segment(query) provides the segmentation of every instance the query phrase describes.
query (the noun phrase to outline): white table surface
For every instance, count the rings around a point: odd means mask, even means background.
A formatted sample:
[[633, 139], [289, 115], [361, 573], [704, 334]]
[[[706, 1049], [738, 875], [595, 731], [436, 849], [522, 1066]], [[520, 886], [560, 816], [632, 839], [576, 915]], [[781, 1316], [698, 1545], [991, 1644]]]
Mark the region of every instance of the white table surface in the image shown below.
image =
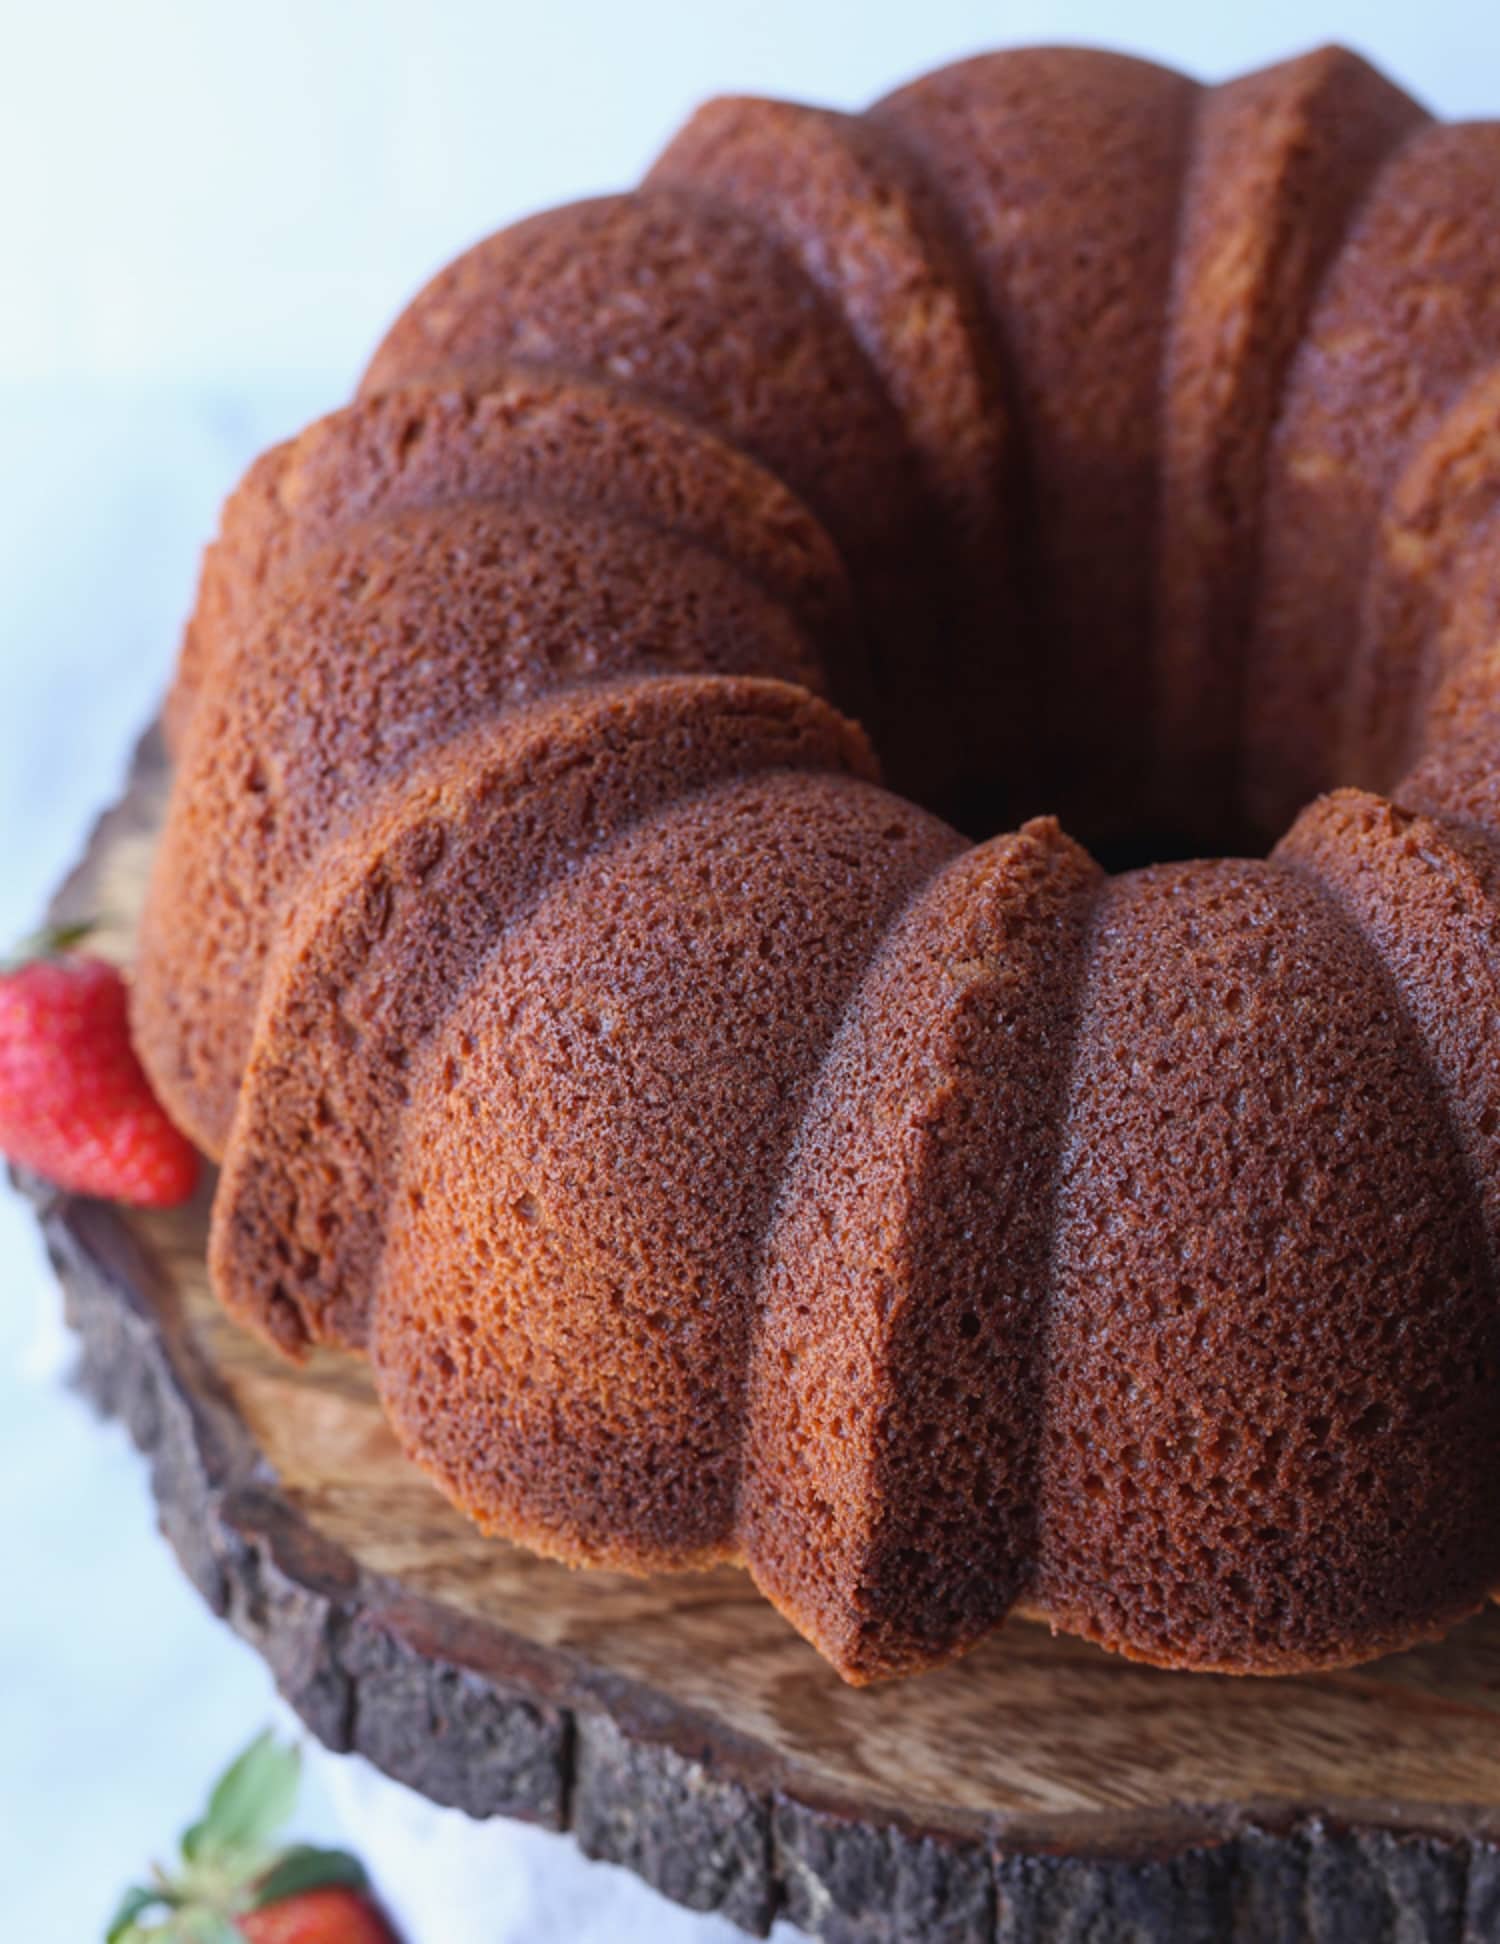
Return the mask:
[[[416, 280], [465, 240], [524, 208], [627, 180], [692, 100], [727, 86], [854, 103], [930, 63], [998, 40], [1114, 41], [1216, 74], [1330, 37], [1361, 45], [1450, 114], [1500, 106], [1500, 9], [1471, 0], [1268, 0], [1251, 10], [1140, 0], [1127, 12], [1104, 0], [827, 5], [761, 0], [719, 6], [587, 0], [544, 8], [275, 0], [249, 11], [171, 0], [12, 3], [0, 69], [0, 943], [25, 930], [118, 778], [134, 733], [155, 708], [203, 542], [221, 497], [252, 453], [342, 396], [383, 321]], [[202, 1609], [155, 1533], [143, 1469], [117, 1428], [98, 1425], [58, 1381], [64, 1352], [50, 1277], [26, 1211], [0, 1194], [0, 1801], [0, 1871], [7, 1937], [71, 1944], [97, 1936], [115, 1891], [176, 1834], [216, 1767], [266, 1720], [274, 1703], [261, 1664]], [[417, 1944], [724, 1941], [739, 1933], [677, 1912], [616, 1870], [584, 1865], [560, 1839], [429, 1811], [357, 1764], [328, 1762], [315, 1773], [307, 1828], [327, 1834], [348, 1819]]]

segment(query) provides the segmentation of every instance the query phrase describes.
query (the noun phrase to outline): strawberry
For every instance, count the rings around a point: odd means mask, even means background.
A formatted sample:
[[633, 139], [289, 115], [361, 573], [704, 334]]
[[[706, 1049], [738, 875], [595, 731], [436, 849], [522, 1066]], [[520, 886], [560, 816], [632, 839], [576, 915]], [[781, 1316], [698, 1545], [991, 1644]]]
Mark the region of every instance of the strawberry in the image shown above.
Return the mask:
[[156, 1101], [128, 1035], [126, 986], [117, 967], [71, 949], [85, 927], [45, 933], [0, 972], [0, 1154], [74, 1192], [146, 1206], [172, 1206], [190, 1197], [198, 1174], [198, 1155]]
[[349, 1854], [300, 1844], [278, 1849], [271, 1840], [293, 1813], [300, 1769], [299, 1753], [266, 1733], [259, 1737], [230, 1767], [214, 1786], [206, 1814], [181, 1837], [181, 1863], [174, 1875], [153, 1868], [151, 1884], [127, 1890], [106, 1933], [106, 1944], [306, 1944], [400, 1944], [372, 1897], [363, 1867]]
[[260, 1908], [238, 1920], [238, 1928], [249, 1944], [394, 1944], [393, 1934], [379, 1911], [363, 1894], [345, 1887], [332, 1887], [306, 1892]]

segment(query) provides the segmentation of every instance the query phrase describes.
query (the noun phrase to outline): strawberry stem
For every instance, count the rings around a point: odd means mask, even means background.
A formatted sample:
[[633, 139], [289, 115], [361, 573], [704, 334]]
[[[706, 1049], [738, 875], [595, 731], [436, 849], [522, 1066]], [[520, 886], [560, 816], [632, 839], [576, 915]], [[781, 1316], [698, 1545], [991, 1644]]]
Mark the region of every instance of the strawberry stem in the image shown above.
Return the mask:
[[0, 962], [0, 975], [8, 974], [35, 960], [55, 958], [66, 955], [98, 928], [99, 920], [91, 918], [49, 924], [22, 938]]

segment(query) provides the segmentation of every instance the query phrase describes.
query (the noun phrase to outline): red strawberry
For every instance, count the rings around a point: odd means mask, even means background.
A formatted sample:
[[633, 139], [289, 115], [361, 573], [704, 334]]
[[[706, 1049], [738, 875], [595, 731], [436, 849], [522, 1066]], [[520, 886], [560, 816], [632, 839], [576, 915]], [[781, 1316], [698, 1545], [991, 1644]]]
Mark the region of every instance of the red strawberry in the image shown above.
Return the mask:
[[77, 931], [45, 934], [36, 951], [0, 972], [0, 1154], [72, 1191], [145, 1206], [173, 1206], [191, 1196], [198, 1174], [198, 1155], [157, 1103], [129, 1039], [125, 984], [117, 968], [101, 959], [68, 951]]
[[372, 1899], [365, 1870], [353, 1855], [302, 1844], [280, 1847], [276, 1838], [294, 1810], [300, 1771], [299, 1753], [267, 1733], [258, 1737], [215, 1783], [205, 1814], [182, 1834], [180, 1861], [170, 1873], [154, 1866], [149, 1883], [127, 1889], [106, 1931], [106, 1944], [234, 1944], [237, 1938], [252, 1944], [401, 1944]]
[[251, 1944], [396, 1944], [394, 1934], [379, 1911], [364, 1895], [350, 1888], [335, 1887], [309, 1891], [260, 1908], [238, 1920], [238, 1929]]

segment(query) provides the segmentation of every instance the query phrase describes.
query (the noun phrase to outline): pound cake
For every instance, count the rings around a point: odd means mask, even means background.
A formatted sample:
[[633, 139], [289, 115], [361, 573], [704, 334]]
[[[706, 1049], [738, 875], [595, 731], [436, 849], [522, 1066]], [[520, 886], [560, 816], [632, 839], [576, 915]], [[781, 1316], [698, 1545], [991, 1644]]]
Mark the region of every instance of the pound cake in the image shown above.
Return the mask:
[[133, 973], [136, 1041], [171, 1115], [219, 1164], [210, 1264], [221, 1301], [290, 1356], [327, 1344], [364, 1356], [403, 1448], [479, 1526], [571, 1563], [644, 1572], [734, 1560], [851, 1682], [932, 1667], [1021, 1611], [1167, 1667], [1277, 1673], [1347, 1664], [1441, 1633], [1500, 1587], [1500, 633], [1500, 125], [1443, 126], [1355, 55], [1330, 48], [1215, 87], [1109, 52], [1032, 48], [961, 61], [854, 115], [748, 98], [703, 107], [631, 192], [537, 215], [474, 246], [422, 290], [380, 343], [354, 401], [261, 458], [224, 508], [166, 712], [176, 772]]

